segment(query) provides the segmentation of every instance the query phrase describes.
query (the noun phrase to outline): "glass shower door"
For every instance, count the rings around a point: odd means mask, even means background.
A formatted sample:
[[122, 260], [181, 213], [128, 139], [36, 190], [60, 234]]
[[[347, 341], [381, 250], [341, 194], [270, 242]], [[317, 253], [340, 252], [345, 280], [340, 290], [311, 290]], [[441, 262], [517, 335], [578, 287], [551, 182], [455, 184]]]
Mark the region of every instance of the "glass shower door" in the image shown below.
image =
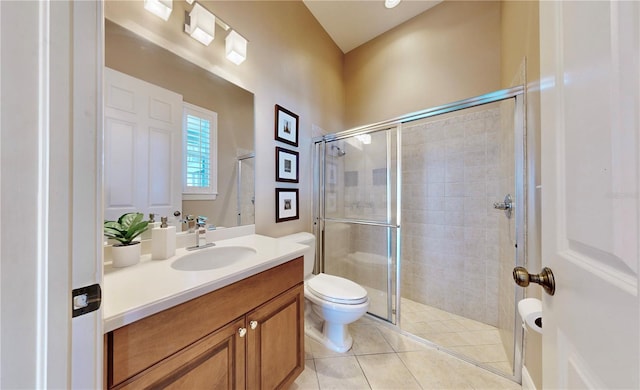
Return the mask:
[[239, 157], [238, 158], [237, 189], [237, 222], [238, 226], [246, 225], [255, 223], [255, 155], [252, 153]]
[[321, 157], [323, 165], [320, 217], [321, 235], [321, 265], [323, 272], [344, 277], [358, 283], [367, 290], [370, 302], [369, 313], [395, 323], [395, 302], [398, 224], [397, 201], [397, 158], [398, 132], [396, 128], [392, 128], [325, 141]]

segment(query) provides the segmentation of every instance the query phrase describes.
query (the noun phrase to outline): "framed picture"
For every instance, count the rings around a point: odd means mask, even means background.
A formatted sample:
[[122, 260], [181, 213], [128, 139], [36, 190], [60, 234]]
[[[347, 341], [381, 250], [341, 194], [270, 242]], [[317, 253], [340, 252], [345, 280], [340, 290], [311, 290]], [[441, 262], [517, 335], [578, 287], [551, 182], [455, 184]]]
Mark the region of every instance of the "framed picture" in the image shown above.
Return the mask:
[[299, 203], [298, 205], [299, 194], [298, 189], [282, 188], [276, 188], [276, 223], [298, 219], [299, 217]]
[[283, 182], [299, 183], [298, 175], [299, 165], [299, 153], [297, 152], [286, 149], [280, 147], [276, 147], [276, 181]]
[[298, 115], [278, 105], [275, 105], [275, 139], [293, 146], [298, 146]]

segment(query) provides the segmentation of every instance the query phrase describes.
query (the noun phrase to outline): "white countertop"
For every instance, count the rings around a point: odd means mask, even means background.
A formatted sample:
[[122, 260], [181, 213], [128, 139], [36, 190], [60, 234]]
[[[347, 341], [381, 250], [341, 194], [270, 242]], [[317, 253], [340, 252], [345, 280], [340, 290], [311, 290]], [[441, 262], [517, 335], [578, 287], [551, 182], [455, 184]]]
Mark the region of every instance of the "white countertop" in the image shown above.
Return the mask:
[[253, 234], [251, 235], [217, 241], [215, 246], [247, 246], [256, 250], [256, 255], [248, 262], [233, 263], [221, 268], [202, 271], [184, 271], [172, 269], [171, 263], [183, 255], [195, 252], [188, 252], [183, 248], [177, 249], [175, 256], [165, 260], [152, 260], [150, 254], [143, 255], [139, 264], [124, 268], [114, 268], [109, 264], [105, 265], [102, 301], [103, 309], [104, 332], [106, 333], [146, 317], [223, 287], [301, 256], [307, 247], [293, 242]]

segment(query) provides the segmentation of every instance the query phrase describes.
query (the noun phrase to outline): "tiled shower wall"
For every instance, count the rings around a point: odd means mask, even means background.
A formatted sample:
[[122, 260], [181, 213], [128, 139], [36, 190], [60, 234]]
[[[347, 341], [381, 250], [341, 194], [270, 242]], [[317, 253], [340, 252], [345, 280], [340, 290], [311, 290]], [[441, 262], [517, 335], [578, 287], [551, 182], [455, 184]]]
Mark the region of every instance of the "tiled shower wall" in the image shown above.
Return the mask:
[[[500, 241], [508, 231], [500, 231], [500, 220], [506, 220], [504, 212], [493, 209], [493, 203], [502, 200], [507, 192], [513, 192], [505, 187], [507, 181], [504, 175], [507, 165], [513, 166], [513, 158], [503, 157], [503, 138], [500, 107], [496, 103], [480, 111], [469, 112], [422, 123], [405, 125], [402, 138], [403, 175], [402, 186], [402, 293], [404, 297], [495, 326], [499, 323], [500, 301], [499, 295], [500, 275]], [[510, 262], [513, 267], [513, 255]]]
[[[510, 275], [515, 256], [515, 235], [514, 218], [508, 219], [502, 211], [493, 209], [493, 202], [502, 201], [508, 192], [514, 197], [513, 102], [502, 102], [418, 122], [403, 124], [402, 136], [402, 230], [401, 291], [403, 297], [504, 329], [504, 340], [512, 339], [514, 315], [513, 284]], [[371, 145], [360, 145], [355, 141], [338, 143], [345, 155], [328, 155], [328, 166], [327, 195], [331, 197], [327, 210], [328, 217], [384, 221], [386, 211], [386, 186], [379, 182], [379, 177], [386, 166], [386, 140], [374, 137]], [[386, 229], [368, 226], [328, 222], [325, 232], [325, 271], [346, 277], [373, 289], [386, 289], [387, 268], [385, 264], [387, 238]], [[395, 165], [395, 155], [389, 158]]]

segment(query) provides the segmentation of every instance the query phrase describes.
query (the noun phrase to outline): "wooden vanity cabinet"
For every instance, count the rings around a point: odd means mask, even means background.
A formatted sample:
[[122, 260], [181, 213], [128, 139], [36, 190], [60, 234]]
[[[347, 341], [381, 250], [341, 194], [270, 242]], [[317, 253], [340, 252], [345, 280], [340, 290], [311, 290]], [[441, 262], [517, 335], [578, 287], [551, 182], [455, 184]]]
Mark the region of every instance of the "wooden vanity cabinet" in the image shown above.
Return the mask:
[[304, 315], [303, 266], [302, 257], [291, 261], [228, 286], [110, 332], [106, 336], [106, 386], [110, 389], [169, 388], [256, 389], [288, 388], [304, 368]]

